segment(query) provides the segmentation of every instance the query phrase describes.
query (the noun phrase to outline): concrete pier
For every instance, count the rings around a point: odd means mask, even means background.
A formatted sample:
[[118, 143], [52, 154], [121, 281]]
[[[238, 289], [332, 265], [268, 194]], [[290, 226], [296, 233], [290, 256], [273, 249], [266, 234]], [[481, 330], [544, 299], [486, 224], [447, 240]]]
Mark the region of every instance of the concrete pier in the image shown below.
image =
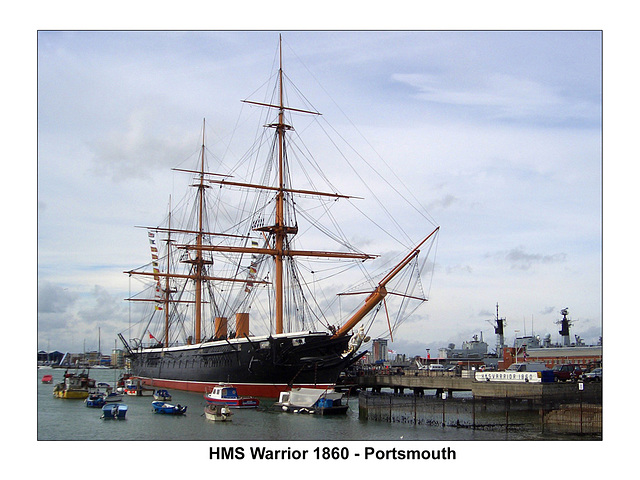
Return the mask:
[[394, 375], [388, 374], [371, 374], [354, 377], [348, 380], [360, 389], [369, 389], [373, 392], [379, 392], [383, 389], [391, 389], [397, 394], [404, 394], [410, 391], [419, 396], [426, 392], [435, 390], [437, 396], [443, 392], [470, 391], [475, 398], [507, 398], [546, 401], [553, 400], [588, 399], [592, 401], [601, 401], [602, 389], [601, 383], [597, 382], [588, 383], [572, 382], [516, 382], [476, 381], [473, 377], [456, 376], [447, 372], [426, 374], [416, 374]]

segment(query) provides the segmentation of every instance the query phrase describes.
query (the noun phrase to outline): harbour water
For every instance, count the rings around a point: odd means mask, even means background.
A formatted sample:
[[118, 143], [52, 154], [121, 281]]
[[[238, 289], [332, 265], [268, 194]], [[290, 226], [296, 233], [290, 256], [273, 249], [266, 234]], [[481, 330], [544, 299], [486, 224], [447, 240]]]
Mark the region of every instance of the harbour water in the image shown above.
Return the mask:
[[[335, 416], [298, 415], [284, 413], [273, 407], [274, 399], [262, 399], [259, 409], [235, 410], [232, 422], [212, 422], [206, 419], [203, 414], [205, 403], [202, 394], [173, 390], [171, 403], [189, 406], [185, 416], [172, 416], [153, 414], [151, 403], [154, 399], [149, 396], [138, 397], [124, 396], [123, 400], [128, 406], [127, 418], [123, 421], [106, 421], [101, 418], [101, 410], [97, 408], [88, 408], [82, 400], [69, 400], [54, 398], [52, 392], [55, 384], [62, 380], [64, 373], [63, 369], [39, 369], [37, 381], [37, 440], [98, 441], [112, 440], [131, 441], [322, 441], [416, 440], [431, 441], [492, 440], [531, 440], [576, 439], [576, 437], [552, 437], [530, 432], [490, 431], [445, 427], [434, 425], [416, 425], [365, 420], [359, 419], [358, 396], [349, 399], [350, 408], [347, 415]], [[107, 369], [96, 369], [89, 372], [92, 379], [114, 385], [116, 377], [120, 372]], [[53, 374], [54, 384], [42, 384], [41, 379], [44, 374]]]

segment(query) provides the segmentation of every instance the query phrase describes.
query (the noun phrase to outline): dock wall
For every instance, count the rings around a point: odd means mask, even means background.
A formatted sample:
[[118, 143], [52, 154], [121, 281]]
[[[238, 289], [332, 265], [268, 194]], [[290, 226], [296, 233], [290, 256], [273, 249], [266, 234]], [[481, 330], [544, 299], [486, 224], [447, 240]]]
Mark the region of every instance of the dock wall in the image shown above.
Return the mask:
[[478, 382], [471, 378], [444, 375], [424, 376], [394, 375], [372, 375], [359, 378], [357, 384], [361, 391], [359, 395], [359, 416], [363, 420], [435, 426], [491, 430], [557, 434], [588, 435], [597, 437], [602, 435], [602, 383], [520, 383]]

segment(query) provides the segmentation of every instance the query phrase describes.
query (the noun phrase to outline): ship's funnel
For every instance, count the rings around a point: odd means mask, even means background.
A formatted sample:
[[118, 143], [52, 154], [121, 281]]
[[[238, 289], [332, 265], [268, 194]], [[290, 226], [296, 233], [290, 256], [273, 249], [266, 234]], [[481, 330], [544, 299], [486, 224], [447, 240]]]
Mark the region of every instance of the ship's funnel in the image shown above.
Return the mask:
[[214, 337], [217, 339], [223, 339], [227, 337], [227, 327], [228, 323], [226, 317], [216, 317], [214, 322], [215, 332]]
[[235, 338], [242, 338], [249, 335], [249, 313], [236, 313], [236, 333]]

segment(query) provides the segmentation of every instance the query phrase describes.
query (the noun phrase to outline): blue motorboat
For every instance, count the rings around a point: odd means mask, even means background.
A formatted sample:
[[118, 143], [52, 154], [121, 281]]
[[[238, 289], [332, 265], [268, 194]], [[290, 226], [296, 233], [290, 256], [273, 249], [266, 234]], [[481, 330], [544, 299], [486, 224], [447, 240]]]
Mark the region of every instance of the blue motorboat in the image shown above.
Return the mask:
[[171, 401], [172, 397], [168, 390], [164, 389], [160, 389], [155, 391], [154, 395], [153, 395], [155, 400], [160, 401], [165, 401], [163, 402]]
[[96, 408], [101, 407], [105, 405], [105, 396], [101, 393], [92, 393], [85, 399], [85, 403], [87, 407], [91, 407]]
[[161, 401], [152, 402], [153, 411], [154, 413], [174, 415], [181, 415], [187, 412], [187, 406], [175, 405]]
[[101, 418], [106, 419], [125, 419], [128, 409], [127, 405], [123, 404], [113, 403], [106, 403], [102, 408], [103, 413]]

